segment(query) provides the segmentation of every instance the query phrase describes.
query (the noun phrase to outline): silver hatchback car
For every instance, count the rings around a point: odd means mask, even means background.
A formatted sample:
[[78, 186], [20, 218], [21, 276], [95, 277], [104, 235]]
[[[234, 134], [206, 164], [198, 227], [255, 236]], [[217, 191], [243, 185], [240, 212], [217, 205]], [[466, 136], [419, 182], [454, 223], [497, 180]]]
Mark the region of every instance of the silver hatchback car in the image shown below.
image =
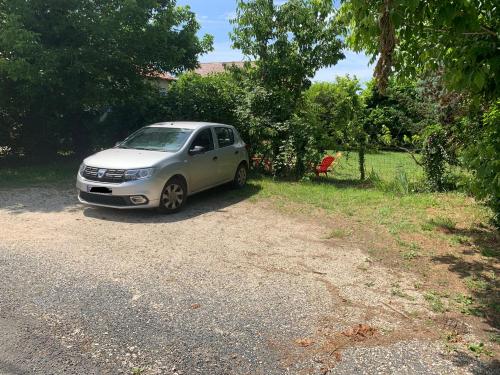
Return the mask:
[[233, 126], [214, 123], [188, 122], [167, 122], [154, 124], [142, 128], [112, 148], [97, 153], [85, 159], [79, 169], [76, 185], [79, 191], [79, 202], [90, 205], [124, 209], [133, 208], [158, 208], [163, 212], [176, 212], [182, 208], [188, 196], [215, 186], [231, 182], [240, 189], [246, 182], [249, 162], [246, 146]]

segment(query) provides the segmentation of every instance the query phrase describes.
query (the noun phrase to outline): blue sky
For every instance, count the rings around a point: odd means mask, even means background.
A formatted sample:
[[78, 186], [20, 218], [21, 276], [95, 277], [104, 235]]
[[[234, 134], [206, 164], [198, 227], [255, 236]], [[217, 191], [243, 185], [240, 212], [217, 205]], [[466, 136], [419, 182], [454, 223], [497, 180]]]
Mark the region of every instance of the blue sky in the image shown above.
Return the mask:
[[[232, 49], [229, 33], [232, 29], [229, 19], [233, 17], [236, 7], [236, 0], [177, 0], [178, 5], [189, 5], [196, 14], [201, 26], [200, 34], [210, 34], [214, 36], [214, 51], [200, 57], [200, 62], [230, 61], [241, 61], [243, 57], [240, 51]], [[373, 68], [368, 65], [368, 57], [363, 54], [357, 54], [351, 51], [344, 51], [346, 58], [338, 63], [336, 66], [320, 70], [314, 78], [315, 81], [333, 81], [337, 75], [346, 75], [344, 74], [356, 75], [363, 83], [372, 77]]]

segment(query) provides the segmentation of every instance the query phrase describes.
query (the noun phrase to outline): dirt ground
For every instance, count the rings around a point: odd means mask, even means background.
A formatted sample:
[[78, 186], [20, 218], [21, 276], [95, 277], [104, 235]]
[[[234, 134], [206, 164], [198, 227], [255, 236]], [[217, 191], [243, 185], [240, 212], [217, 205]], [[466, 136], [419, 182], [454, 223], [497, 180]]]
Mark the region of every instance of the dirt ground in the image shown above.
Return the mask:
[[[43, 188], [0, 190], [0, 333], [0, 374], [117, 374], [380, 374], [494, 374], [499, 362], [464, 351], [447, 351], [442, 335], [447, 325], [460, 332], [461, 336], [473, 341], [473, 332], [454, 317], [438, 316], [429, 310], [423, 296], [414, 286], [418, 282], [413, 274], [395, 270], [374, 261], [353, 234], [351, 239], [330, 238], [331, 227], [314, 219], [277, 212], [264, 202], [230, 196], [225, 186], [193, 197], [182, 213], [164, 217], [149, 211], [118, 211], [78, 205], [74, 189]], [[400, 298], [394, 294], [395, 285], [401, 293], [412, 298]]]

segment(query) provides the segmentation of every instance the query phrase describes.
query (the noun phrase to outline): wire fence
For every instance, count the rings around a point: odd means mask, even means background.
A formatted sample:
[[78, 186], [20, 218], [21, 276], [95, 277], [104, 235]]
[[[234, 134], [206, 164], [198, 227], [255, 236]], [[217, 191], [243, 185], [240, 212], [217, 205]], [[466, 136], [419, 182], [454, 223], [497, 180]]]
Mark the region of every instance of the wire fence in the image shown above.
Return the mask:
[[[385, 151], [381, 151], [376, 153], [369, 153], [365, 155], [365, 171], [367, 177], [371, 176], [386, 182], [391, 182], [398, 178], [404, 173], [409, 182], [416, 182], [422, 179], [423, 175], [423, 171], [422, 167], [418, 165], [409, 153]], [[329, 178], [339, 180], [359, 180], [360, 176], [359, 161], [359, 156], [357, 152], [351, 151], [347, 152], [343, 152], [341, 157], [337, 161]], [[331, 155], [336, 155], [332, 151]]]

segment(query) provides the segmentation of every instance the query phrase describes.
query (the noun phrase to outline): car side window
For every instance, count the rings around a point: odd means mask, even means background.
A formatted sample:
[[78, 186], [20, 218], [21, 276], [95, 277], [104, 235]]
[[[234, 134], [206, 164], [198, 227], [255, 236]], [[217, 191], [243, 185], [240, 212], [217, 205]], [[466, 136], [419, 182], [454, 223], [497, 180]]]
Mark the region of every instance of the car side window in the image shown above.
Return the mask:
[[216, 127], [215, 130], [218, 142], [220, 148], [230, 146], [234, 144], [234, 134], [232, 129], [224, 127]]
[[214, 149], [214, 144], [211, 130], [212, 129], [208, 128], [201, 131], [200, 132], [195, 138], [192, 143], [190, 147], [190, 149], [194, 149], [195, 146], [201, 146], [205, 148], [205, 151], [210, 151]]

